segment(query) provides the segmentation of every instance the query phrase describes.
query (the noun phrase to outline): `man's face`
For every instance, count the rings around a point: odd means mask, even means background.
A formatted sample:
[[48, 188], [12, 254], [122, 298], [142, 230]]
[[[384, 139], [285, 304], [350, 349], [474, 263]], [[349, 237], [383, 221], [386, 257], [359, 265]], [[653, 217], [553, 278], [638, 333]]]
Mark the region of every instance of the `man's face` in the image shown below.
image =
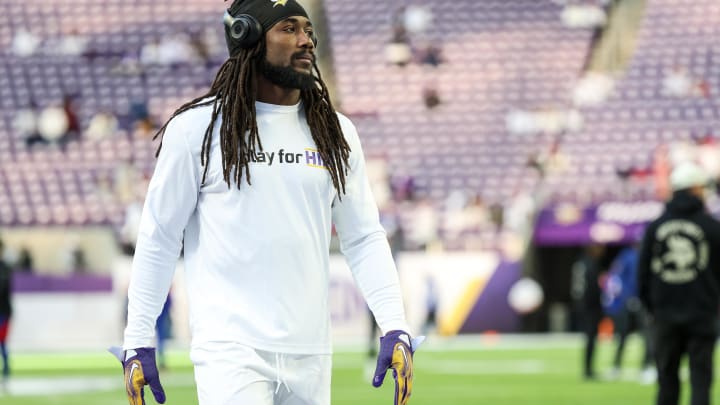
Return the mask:
[[260, 72], [271, 82], [281, 87], [299, 89], [305, 89], [314, 88], [316, 80], [312, 73], [313, 65], [315, 61], [312, 24], [307, 18], [300, 16], [288, 18], [277, 23], [266, 33], [266, 55], [260, 66]]

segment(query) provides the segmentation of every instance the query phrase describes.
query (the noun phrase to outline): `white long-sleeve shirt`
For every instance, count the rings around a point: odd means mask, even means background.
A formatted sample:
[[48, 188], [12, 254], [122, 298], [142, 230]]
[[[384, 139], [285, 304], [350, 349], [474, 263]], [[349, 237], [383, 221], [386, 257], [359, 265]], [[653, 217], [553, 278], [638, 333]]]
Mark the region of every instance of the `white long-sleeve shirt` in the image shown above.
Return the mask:
[[333, 222], [340, 239], [341, 247], [358, 286], [384, 332], [395, 329], [408, 330], [396, 271], [365, 172], [365, 162], [356, 129], [346, 116], [337, 114], [351, 151], [345, 194], [340, 199], [316, 149], [301, 105], [281, 106], [256, 102], [258, 130], [264, 149], [253, 157], [250, 166], [251, 186], [243, 180], [239, 190], [234, 182], [229, 188], [223, 178], [219, 140], [219, 122], [215, 124], [207, 180], [202, 184], [201, 147], [212, 110], [211, 106], [196, 107], [172, 119], [165, 132], [162, 149], [147, 194], [142, 216], [129, 289], [128, 321], [122, 346], [126, 349], [153, 346], [154, 325], [169, 290], [176, 262], [183, 243], [193, 347], [209, 342], [238, 342], [262, 350], [290, 353], [331, 353], [330, 312], [328, 306], [329, 265], [329, 242]]

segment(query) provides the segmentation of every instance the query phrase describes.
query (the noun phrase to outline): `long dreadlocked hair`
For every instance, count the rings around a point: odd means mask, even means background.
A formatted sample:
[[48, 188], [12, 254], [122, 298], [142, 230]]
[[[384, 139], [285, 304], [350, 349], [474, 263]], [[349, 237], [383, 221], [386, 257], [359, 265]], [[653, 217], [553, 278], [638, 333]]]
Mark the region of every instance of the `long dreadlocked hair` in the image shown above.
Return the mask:
[[[222, 158], [223, 178], [230, 188], [232, 180], [240, 187], [244, 173], [247, 183], [251, 185], [251, 174], [249, 168], [249, 156], [263, 150], [257, 127], [255, 103], [257, 92], [256, 79], [258, 72], [258, 61], [265, 56], [265, 41], [263, 37], [255, 47], [241, 50], [234, 56], [230, 57], [220, 68], [208, 92], [182, 105], [159, 130], [153, 139], [160, 138], [160, 144], [156, 152], [156, 158], [162, 149], [162, 139], [169, 122], [181, 113], [197, 107], [212, 105], [212, 116], [204, 136], [201, 154], [201, 163], [204, 167], [202, 180], [204, 184], [208, 171], [213, 131], [216, 120], [221, 117], [220, 142]], [[311, 89], [301, 90], [301, 96], [308, 124], [314, 141], [331, 177], [333, 184], [339, 195], [344, 195], [350, 148], [344, 137], [326, 85], [323, 81], [317, 65], [313, 61], [313, 68], [317, 85]]]

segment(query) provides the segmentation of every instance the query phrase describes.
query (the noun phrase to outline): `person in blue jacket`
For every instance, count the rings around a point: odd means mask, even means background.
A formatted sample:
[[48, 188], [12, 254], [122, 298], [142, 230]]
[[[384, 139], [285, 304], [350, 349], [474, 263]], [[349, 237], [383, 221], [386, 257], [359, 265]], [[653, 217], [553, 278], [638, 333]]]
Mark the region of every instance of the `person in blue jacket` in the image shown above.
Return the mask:
[[638, 297], [637, 284], [637, 273], [638, 253], [636, 244], [623, 248], [611, 265], [603, 293], [603, 302], [604, 312], [612, 318], [615, 329], [616, 349], [613, 361], [612, 377], [618, 377], [620, 373], [622, 360], [628, 336], [633, 332], [637, 331], [642, 334], [644, 342], [643, 370], [640, 381], [648, 383], [654, 382], [656, 372], [653, 366], [653, 347], [649, 325], [649, 316], [642, 306]]

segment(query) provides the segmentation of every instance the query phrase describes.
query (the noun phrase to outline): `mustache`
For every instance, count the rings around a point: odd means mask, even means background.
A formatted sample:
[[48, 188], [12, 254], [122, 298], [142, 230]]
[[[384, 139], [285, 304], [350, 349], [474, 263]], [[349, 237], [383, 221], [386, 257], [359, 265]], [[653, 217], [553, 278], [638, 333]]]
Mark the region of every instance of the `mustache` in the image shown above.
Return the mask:
[[314, 53], [301, 51], [299, 52], [297, 52], [292, 55], [292, 59], [298, 59], [302, 57], [310, 56], [313, 63], [317, 62], [316, 61], [316, 57]]

